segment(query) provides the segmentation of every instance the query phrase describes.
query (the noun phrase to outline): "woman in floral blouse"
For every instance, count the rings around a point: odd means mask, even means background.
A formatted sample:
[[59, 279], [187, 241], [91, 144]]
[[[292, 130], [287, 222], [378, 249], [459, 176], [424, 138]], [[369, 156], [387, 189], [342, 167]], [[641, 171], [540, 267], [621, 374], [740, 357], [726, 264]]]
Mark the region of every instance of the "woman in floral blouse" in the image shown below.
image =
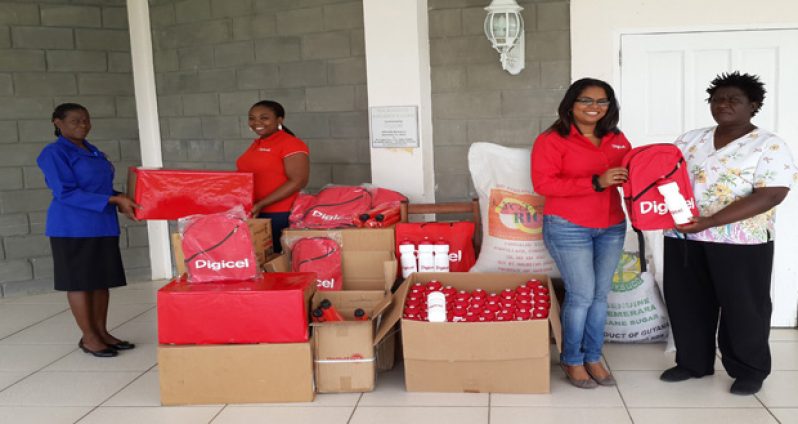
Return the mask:
[[700, 215], [691, 222], [666, 233], [665, 250], [664, 290], [677, 350], [676, 366], [663, 372], [660, 379], [671, 383], [714, 374], [716, 332], [723, 365], [734, 380], [730, 390], [733, 394], [748, 395], [758, 392], [771, 369], [771, 357], [768, 342], [772, 308], [770, 290], [773, 250], [775, 206], [782, 202], [798, 174], [787, 144], [778, 136], [751, 123], [751, 119], [761, 109], [765, 95], [764, 85], [756, 75], [734, 73], [717, 76], [708, 87], [710, 111], [718, 126], [686, 132], [676, 142], [687, 162]]

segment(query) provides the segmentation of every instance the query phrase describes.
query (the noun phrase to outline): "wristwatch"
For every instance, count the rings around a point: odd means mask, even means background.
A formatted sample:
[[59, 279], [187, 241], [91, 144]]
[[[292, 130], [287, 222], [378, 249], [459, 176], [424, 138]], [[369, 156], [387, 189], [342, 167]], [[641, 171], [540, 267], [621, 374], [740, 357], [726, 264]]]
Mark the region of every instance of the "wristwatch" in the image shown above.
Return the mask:
[[601, 187], [600, 183], [599, 182], [599, 175], [593, 175], [592, 178], [592, 184], [593, 188], [596, 192], [600, 192], [604, 191], [605, 188]]

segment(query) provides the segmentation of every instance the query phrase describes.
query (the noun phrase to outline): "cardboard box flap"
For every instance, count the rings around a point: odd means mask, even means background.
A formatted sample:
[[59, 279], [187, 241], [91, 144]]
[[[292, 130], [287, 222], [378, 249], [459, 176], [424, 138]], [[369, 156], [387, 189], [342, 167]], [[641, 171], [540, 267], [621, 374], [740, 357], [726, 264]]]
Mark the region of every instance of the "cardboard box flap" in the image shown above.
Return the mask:
[[355, 251], [388, 251], [393, 252], [394, 248], [394, 228], [385, 228], [383, 229], [355, 229], [343, 231], [342, 236], [343, 244], [346, 250]]
[[[389, 280], [386, 273], [386, 267], [395, 266], [396, 260], [392, 252], [384, 251], [375, 251], [371, 252], [361, 251], [352, 251], [344, 250], [342, 256], [343, 290], [376, 290], [389, 291], [396, 275], [395, 272]], [[393, 263], [394, 265], [386, 264], [386, 262]]]
[[386, 251], [393, 252], [395, 248], [394, 243], [394, 228], [376, 229], [356, 229], [358, 228], [347, 229], [311, 230], [290, 228], [283, 231], [283, 237], [287, 240], [303, 237], [327, 237], [339, 242], [344, 251]]
[[288, 259], [288, 255], [284, 254], [280, 254], [266, 262], [263, 267], [266, 272], [291, 272], [291, 265]]
[[549, 353], [549, 344], [540, 343], [540, 340], [548, 340], [548, 323], [544, 320], [537, 320], [505, 322], [469, 323], [431, 323], [419, 321], [402, 320], [402, 329], [405, 359], [414, 360], [447, 361], [488, 361], [511, 360], [548, 357]]
[[377, 334], [375, 337], [375, 344], [379, 343], [387, 336], [394, 326], [398, 323], [402, 316], [403, 310], [404, 299], [409, 287], [409, 284], [402, 284], [390, 299], [390, 303], [382, 316], [382, 319], [378, 328]]
[[[381, 316], [387, 309], [390, 305], [392, 301], [393, 297], [390, 295], [385, 295], [379, 303], [374, 306], [370, 316], [373, 318]], [[377, 342], [375, 339], [375, 345]]]
[[386, 292], [390, 292], [393, 286], [397, 279], [398, 270], [399, 264], [394, 255], [390, 260], [384, 262], [383, 265], [384, 276], [383, 277], [386, 284]]

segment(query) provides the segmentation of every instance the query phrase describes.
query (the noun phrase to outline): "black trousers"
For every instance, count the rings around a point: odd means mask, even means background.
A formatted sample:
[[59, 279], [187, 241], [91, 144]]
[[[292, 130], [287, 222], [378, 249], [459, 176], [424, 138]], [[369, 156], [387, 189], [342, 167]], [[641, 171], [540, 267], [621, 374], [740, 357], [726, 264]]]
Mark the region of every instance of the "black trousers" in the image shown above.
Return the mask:
[[772, 309], [770, 290], [773, 255], [773, 242], [755, 245], [737, 245], [684, 240], [666, 237], [664, 247], [664, 293], [676, 345], [676, 363], [697, 375], [708, 375], [714, 372], [716, 334], [723, 365], [732, 378], [764, 380], [771, 372], [771, 356], [768, 342]]

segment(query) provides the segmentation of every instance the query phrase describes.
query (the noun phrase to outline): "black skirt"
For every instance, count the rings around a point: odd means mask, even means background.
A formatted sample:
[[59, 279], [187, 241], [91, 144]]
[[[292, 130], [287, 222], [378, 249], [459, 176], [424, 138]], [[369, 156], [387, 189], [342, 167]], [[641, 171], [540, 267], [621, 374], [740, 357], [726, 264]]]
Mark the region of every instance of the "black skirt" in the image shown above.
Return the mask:
[[89, 291], [127, 285], [119, 245], [119, 237], [91, 237], [81, 238], [59, 237], [50, 237], [54, 269], [54, 289], [61, 291]]

